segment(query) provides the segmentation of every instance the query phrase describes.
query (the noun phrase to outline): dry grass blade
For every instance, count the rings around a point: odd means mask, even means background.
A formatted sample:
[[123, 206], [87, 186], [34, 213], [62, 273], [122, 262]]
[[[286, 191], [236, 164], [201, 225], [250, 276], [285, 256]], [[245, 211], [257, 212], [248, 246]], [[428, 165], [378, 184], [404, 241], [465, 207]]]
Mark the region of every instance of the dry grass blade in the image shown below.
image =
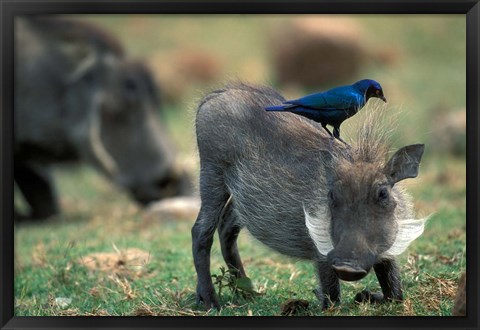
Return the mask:
[[121, 279], [118, 276], [114, 275], [113, 276], [109, 276], [109, 277], [122, 291], [125, 296], [122, 300], [130, 300], [136, 298], [136, 294], [129, 281], [125, 278]]

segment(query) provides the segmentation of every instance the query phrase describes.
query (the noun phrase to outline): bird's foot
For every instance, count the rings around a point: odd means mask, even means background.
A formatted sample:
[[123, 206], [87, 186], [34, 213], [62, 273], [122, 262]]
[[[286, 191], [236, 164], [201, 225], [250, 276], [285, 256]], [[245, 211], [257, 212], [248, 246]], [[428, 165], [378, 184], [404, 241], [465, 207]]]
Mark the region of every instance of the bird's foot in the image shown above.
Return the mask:
[[346, 145], [348, 145], [344, 140], [339, 137], [336, 137], [336, 139], [340, 141]]
[[331, 137], [335, 137], [334, 136], [330, 130], [325, 126], [327, 125], [322, 125], [322, 126]]

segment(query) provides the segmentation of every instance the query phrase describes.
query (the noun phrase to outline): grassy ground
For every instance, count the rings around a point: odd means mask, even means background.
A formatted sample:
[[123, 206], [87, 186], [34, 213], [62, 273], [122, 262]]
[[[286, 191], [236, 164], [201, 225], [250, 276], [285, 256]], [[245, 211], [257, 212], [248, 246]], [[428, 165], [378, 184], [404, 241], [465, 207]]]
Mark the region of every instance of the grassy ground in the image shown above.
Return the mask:
[[[260, 295], [247, 299], [224, 286], [220, 297], [224, 307], [220, 312], [206, 311], [200, 306], [196, 306], [194, 297], [196, 276], [191, 255], [190, 231], [194, 218], [169, 220], [152, 217], [135, 205], [125, 194], [87, 166], [57, 167], [55, 171], [64, 214], [43, 223], [17, 226], [15, 252], [15, 315], [281, 315], [282, 305], [290, 299], [306, 299], [310, 306], [298, 315], [450, 315], [458, 277], [465, 268], [466, 171], [465, 158], [428, 150], [432, 129], [431, 118], [438, 108], [455, 109], [465, 105], [465, 21], [460, 17], [429, 18], [414, 16], [408, 18], [363, 16], [358, 19], [366, 31], [365, 43], [374, 48], [393, 47], [398, 50], [401, 61], [391, 67], [366, 67], [361, 76], [374, 77], [383, 83], [392, 110], [403, 109], [395, 137], [397, 145], [422, 142], [428, 143], [419, 178], [404, 183], [413, 196], [419, 215], [434, 213], [423, 234], [400, 258], [405, 299], [403, 303], [378, 306], [353, 303], [354, 294], [366, 288], [378, 290], [378, 283], [373, 273], [357, 283], [342, 282], [342, 304], [323, 312], [312, 291], [318, 284], [311, 263], [287, 258], [267, 249], [244, 232], [240, 235], [239, 248], [248, 274]], [[238, 77], [259, 82], [271, 83], [264, 32], [278, 24], [283, 18], [232, 17], [167, 18], [159, 20], [150, 15], [148, 19], [136, 17], [95, 17], [90, 19], [111, 29], [126, 45], [132, 54], [149, 58], [160, 51], [168, 51], [184, 44], [214, 51], [223, 59], [225, 69], [221, 77]], [[167, 107], [167, 127], [179, 149], [181, 157], [191, 160], [193, 177], [198, 174], [192, 120], [192, 105], [208, 86], [194, 85], [183, 96], [179, 103]], [[217, 239], [212, 249], [212, 273], [220, 276], [223, 263]], [[14, 202], [22, 208], [22, 199], [17, 195]], [[97, 265], [95, 259], [105, 262]]]

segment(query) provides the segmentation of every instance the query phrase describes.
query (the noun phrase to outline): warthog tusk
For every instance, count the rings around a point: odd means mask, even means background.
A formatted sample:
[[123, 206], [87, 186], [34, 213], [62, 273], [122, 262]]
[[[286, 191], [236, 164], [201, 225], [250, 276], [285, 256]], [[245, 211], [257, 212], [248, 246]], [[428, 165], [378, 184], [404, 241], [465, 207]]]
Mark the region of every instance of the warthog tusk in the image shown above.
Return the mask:
[[92, 67], [94, 67], [99, 60], [99, 55], [93, 50], [88, 48], [88, 52], [83, 60], [81, 60], [77, 67], [74, 69], [72, 73], [68, 75], [67, 82], [68, 83], [73, 83], [77, 81], [83, 77], [85, 73], [89, 71]]
[[101, 123], [99, 111], [99, 107], [93, 111], [92, 111], [90, 127], [90, 142], [92, 149], [93, 153], [104, 169], [110, 176], [114, 177], [118, 172], [118, 168], [114, 160], [105, 148], [100, 135], [100, 125]]

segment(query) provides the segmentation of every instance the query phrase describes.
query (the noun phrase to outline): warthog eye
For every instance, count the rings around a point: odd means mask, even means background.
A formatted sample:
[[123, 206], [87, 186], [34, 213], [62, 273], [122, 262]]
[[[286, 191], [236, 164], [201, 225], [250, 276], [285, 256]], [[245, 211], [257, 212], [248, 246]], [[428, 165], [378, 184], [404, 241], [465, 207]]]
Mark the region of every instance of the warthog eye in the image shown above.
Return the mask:
[[335, 208], [338, 207], [338, 197], [337, 199], [333, 191], [334, 190], [330, 190], [328, 194], [328, 197], [331, 207]]
[[378, 200], [382, 202], [382, 201], [386, 201], [388, 199], [389, 195], [388, 189], [385, 187], [381, 187], [377, 192], [377, 196]]
[[334, 198], [332, 190], [331, 189], [328, 193], [328, 199], [331, 201], [333, 201]]
[[98, 82], [97, 79], [98, 79], [95, 74], [94, 72], [89, 71], [84, 74], [82, 79], [83, 79], [84, 82], [91, 86]]
[[124, 81], [124, 85], [125, 89], [131, 92], [133, 92], [137, 90], [137, 85], [135, 81], [132, 79], [128, 78]]

